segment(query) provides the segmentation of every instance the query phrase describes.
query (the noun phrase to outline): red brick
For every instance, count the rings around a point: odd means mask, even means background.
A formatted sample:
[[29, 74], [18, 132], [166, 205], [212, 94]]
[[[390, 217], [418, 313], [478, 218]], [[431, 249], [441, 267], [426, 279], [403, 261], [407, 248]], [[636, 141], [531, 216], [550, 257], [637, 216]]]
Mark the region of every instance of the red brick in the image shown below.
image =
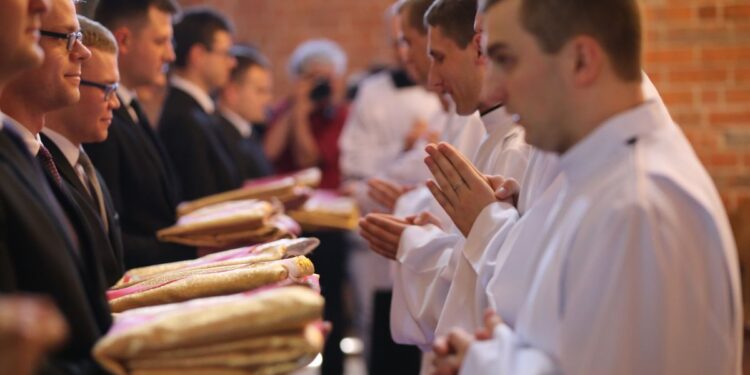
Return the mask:
[[706, 89], [701, 92], [701, 94], [700, 101], [704, 104], [714, 104], [718, 102], [719, 98], [719, 94], [716, 90]]
[[732, 167], [739, 166], [741, 162], [739, 155], [736, 153], [730, 153], [725, 152], [721, 153], [715, 153], [709, 156], [705, 163], [709, 166], [722, 167]]
[[660, 22], [687, 21], [694, 20], [697, 12], [695, 8], [691, 6], [675, 6], [666, 7], [662, 6], [656, 7], [646, 7], [645, 10], [648, 18], [654, 20], [659, 20]]
[[750, 110], [744, 110], [746, 111], [726, 112], [717, 112], [709, 114], [709, 121], [710, 125], [714, 126], [731, 125], [745, 125], [750, 124]]
[[668, 82], [676, 83], [707, 83], [726, 82], [729, 76], [727, 69], [721, 68], [690, 68], [686, 69], [673, 69], [669, 74]]
[[715, 19], [717, 16], [717, 10], [716, 6], [711, 5], [709, 6], [702, 6], [698, 8], [698, 15], [700, 19]]
[[650, 50], [646, 52], [644, 58], [647, 63], [683, 63], [692, 62], [694, 54], [692, 48], [688, 47], [689, 48], [681, 48], [659, 49]]
[[745, 89], [726, 89], [725, 95], [727, 102], [732, 103], [750, 103], [750, 87]]
[[685, 105], [694, 105], [694, 96], [692, 90], [687, 90], [661, 90], [660, 93], [662, 97], [666, 104], [670, 106]]
[[750, 5], [727, 5], [724, 9], [724, 18], [731, 20], [735, 20], [748, 22], [750, 18]]
[[718, 61], [750, 61], [750, 47], [747, 46], [741, 47], [730, 46], [732, 47], [710, 47], [701, 51], [701, 58], [705, 61], [709, 61], [713, 62]]

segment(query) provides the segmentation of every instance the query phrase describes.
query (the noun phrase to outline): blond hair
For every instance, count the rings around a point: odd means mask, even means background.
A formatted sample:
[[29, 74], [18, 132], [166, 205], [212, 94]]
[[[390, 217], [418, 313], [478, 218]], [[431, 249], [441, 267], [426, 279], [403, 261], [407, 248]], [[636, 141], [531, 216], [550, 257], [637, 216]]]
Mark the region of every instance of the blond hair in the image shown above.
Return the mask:
[[118, 50], [117, 42], [113, 34], [105, 27], [101, 24], [84, 16], [79, 15], [78, 18], [83, 36], [82, 42], [87, 48], [91, 48], [99, 50], [103, 52], [117, 54]]

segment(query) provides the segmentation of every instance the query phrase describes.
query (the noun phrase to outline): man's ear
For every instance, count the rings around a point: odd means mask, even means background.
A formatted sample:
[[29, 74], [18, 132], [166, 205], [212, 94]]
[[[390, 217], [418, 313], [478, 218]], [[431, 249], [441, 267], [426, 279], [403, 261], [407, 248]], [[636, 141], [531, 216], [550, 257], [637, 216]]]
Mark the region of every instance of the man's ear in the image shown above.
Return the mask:
[[592, 84], [600, 75], [606, 60], [606, 55], [600, 43], [592, 37], [586, 36], [579, 36], [572, 39], [565, 48], [568, 61], [566, 64], [572, 75], [572, 81], [575, 85], [584, 87]]
[[121, 26], [114, 30], [113, 34], [118, 44], [119, 53], [129, 53], [129, 48], [132, 43], [132, 33], [130, 29], [124, 26]]
[[191, 46], [187, 56], [187, 61], [189, 66], [199, 66], [205, 58], [208, 51], [207, 47], [200, 43], [196, 43]]
[[470, 45], [474, 52], [476, 57], [476, 65], [486, 65], [488, 62], [483, 46], [483, 37], [482, 32], [475, 32]]

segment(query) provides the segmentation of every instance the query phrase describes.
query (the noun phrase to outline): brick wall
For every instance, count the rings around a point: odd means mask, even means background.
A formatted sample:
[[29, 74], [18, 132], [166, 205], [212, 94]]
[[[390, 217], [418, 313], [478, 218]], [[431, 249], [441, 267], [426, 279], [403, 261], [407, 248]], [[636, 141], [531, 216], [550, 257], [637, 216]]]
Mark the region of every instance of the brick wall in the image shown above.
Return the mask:
[[[729, 209], [734, 210], [741, 201], [750, 201], [750, 0], [642, 0], [646, 16], [646, 37], [645, 68], [662, 94], [676, 120], [680, 123], [716, 182]], [[392, 0], [181, 0], [182, 5], [208, 4], [224, 11], [233, 19], [241, 41], [254, 43], [263, 49], [276, 65], [274, 73], [278, 88], [277, 94], [282, 94], [287, 86], [284, 65], [289, 54], [299, 42], [311, 37], [327, 37], [339, 42], [350, 55], [350, 71], [360, 70], [373, 61], [388, 61], [390, 56], [386, 41], [382, 14]]]

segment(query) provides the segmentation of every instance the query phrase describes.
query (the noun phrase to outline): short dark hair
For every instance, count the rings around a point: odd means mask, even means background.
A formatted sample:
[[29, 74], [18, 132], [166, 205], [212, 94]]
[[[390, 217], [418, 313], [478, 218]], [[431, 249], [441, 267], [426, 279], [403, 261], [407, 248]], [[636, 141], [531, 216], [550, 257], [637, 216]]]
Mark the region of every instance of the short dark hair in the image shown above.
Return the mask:
[[145, 20], [148, 14], [149, 8], [153, 6], [160, 11], [171, 14], [175, 14], [179, 12], [180, 8], [175, 0], [99, 0], [98, 4], [95, 10], [94, 19], [102, 24], [111, 30], [113, 30], [120, 26], [125, 22], [131, 22], [133, 21], [140, 22]]
[[212, 9], [203, 7], [197, 7], [185, 11], [178, 22], [174, 26], [175, 53], [176, 57], [174, 64], [177, 68], [182, 68], [186, 67], [189, 53], [192, 47], [197, 44], [201, 44], [210, 50], [213, 46], [215, 34], [220, 31], [224, 31], [229, 33], [233, 33], [233, 27], [227, 18], [220, 13]]
[[[542, 49], [548, 53], [557, 53], [569, 39], [577, 35], [585, 34], [591, 36], [599, 42], [609, 57], [618, 76], [627, 81], [641, 81], [642, 33], [640, 10], [636, 0], [521, 0], [521, 25], [535, 37]], [[482, 0], [481, 11], [485, 12], [504, 0]]]
[[232, 70], [230, 78], [232, 82], [240, 82], [247, 71], [256, 66], [265, 69], [270, 69], [270, 61], [255, 47], [247, 45], [241, 45], [239, 44], [232, 47], [231, 52], [232, 56], [234, 56], [237, 62], [236, 66]]
[[408, 11], [408, 16], [407, 21], [410, 26], [419, 31], [423, 35], [427, 35], [427, 29], [424, 23], [424, 16], [427, 10], [432, 4], [433, 0], [402, 0], [397, 6], [397, 12], [401, 15], [404, 11]]
[[436, 0], [429, 8], [424, 16], [424, 21], [427, 26], [440, 27], [442, 32], [451, 39], [462, 49], [466, 48], [471, 42], [476, 32], [474, 26], [477, 10], [477, 0]]

